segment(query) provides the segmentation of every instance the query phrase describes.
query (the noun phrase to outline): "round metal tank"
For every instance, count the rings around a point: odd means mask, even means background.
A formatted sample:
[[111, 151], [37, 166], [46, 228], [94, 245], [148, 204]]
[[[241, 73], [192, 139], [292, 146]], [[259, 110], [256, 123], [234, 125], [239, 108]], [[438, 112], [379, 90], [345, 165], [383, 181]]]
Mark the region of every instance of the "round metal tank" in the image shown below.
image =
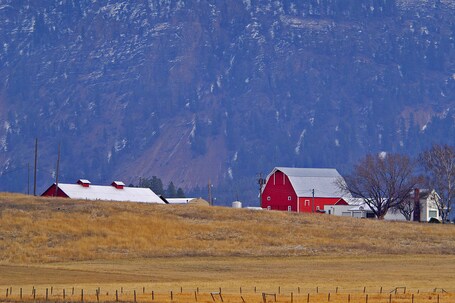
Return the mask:
[[238, 201], [234, 201], [233, 203], [232, 201], [232, 208], [242, 208], [242, 202]]

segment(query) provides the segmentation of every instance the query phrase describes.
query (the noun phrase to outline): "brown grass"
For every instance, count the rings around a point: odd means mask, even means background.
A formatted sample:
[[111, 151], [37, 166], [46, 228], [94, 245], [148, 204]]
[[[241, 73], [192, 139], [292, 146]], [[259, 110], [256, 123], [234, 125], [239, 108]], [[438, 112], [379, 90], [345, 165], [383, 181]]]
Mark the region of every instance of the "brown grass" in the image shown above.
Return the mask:
[[343, 255], [348, 256], [377, 255], [403, 255], [410, 254], [453, 255], [455, 251], [455, 225], [436, 225], [400, 222], [384, 222], [319, 215], [233, 209], [217, 207], [154, 205], [128, 203], [94, 202], [52, 198], [37, 198], [12, 194], [1, 194], [0, 199], [0, 263], [23, 264], [91, 260], [101, 259], [107, 260], [160, 257], [211, 256], [317, 256]]

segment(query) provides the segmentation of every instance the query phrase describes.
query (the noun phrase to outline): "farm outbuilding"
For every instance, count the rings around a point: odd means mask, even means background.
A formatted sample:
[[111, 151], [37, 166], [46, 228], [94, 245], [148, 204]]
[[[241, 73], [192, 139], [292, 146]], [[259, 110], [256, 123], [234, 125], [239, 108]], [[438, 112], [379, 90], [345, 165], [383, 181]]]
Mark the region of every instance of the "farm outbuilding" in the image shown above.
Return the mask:
[[135, 202], [148, 203], [165, 204], [151, 189], [147, 188], [126, 187], [124, 183], [120, 181], [113, 181], [110, 186], [92, 185], [90, 181], [85, 179], [79, 179], [76, 184], [58, 183], [58, 190], [55, 183], [48, 188], [41, 196], [55, 196], [73, 199], [90, 200], [98, 200], [126, 202]]
[[[262, 208], [273, 210], [277, 210], [299, 212], [324, 212], [324, 206], [329, 205], [348, 205], [343, 196], [343, 194], [337, 185], [337, 182], [344, 182], [342, 177], [336, 169], [324, 168], [300, 168], [276, 167], [267, 177], [264, 187], [262, 191], [261, 204]], [[349, 194], [347, 198], [352, 198]]]

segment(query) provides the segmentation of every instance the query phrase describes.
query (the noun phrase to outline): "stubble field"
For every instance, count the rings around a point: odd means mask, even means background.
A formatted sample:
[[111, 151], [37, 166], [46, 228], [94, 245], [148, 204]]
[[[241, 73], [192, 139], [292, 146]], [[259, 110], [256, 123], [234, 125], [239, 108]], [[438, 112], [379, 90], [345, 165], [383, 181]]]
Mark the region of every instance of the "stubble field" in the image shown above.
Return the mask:
[[[134, 291], [138, 302], [222, 302], [263, 302], [262, 293], [277, 294], [277, 302], [384, 302], [455, 302], [455, 226], [392, 222], [382, 222], [315, 215], [240, 210], [221, 208], [76, 201], [27, 197], [21, 195], [1, 194], [0, 202], [0, 300], [19, 300], [22, 287], [22, 301], [33, 300], [31, 290], [35, 289], [35, 300], [45, 300], [47, 291], [49, 301], [80, 301], [82, 296], [84, 301], [134, 301]], [[267, 296], [266, 301], [275, 302], [275, 296]], [[209, 294], [218, 292], [221, 287], [222, 296]], [[398, 287], [397, 295], [393, 290]]]

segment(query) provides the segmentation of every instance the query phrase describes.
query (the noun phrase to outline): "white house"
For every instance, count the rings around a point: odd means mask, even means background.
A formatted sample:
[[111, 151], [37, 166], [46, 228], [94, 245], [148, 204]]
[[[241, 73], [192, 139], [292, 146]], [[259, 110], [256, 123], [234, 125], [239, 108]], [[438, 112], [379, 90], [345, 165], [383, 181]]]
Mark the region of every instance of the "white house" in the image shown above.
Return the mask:
[[[370, 207], [365, 202], [362, 198], [345, 198], [345, 201], [350, 205], [326, 205], [324, 208], [325, 213], [330, 215], [345, 216], [359, 218], [375, 218], [374, 214]], [[410, 195], [409, 199], [414, 200], [417, 194], [419, 198], [419, 205], [420, 211], [419, 212], [420, 216], [414, 214], [413, 217], [414, 221], [427, 222], [432, 218], [434, 218], [440, 221], [441, 217], [435, 201], [438, 197], [437, 193], [433, 190], [423, 189], [422, 190], [416, 189]], [[399, 212], [390, 210], [384, 218], [385, 220], [400, 221], [404, 221], [407, 219]]]

